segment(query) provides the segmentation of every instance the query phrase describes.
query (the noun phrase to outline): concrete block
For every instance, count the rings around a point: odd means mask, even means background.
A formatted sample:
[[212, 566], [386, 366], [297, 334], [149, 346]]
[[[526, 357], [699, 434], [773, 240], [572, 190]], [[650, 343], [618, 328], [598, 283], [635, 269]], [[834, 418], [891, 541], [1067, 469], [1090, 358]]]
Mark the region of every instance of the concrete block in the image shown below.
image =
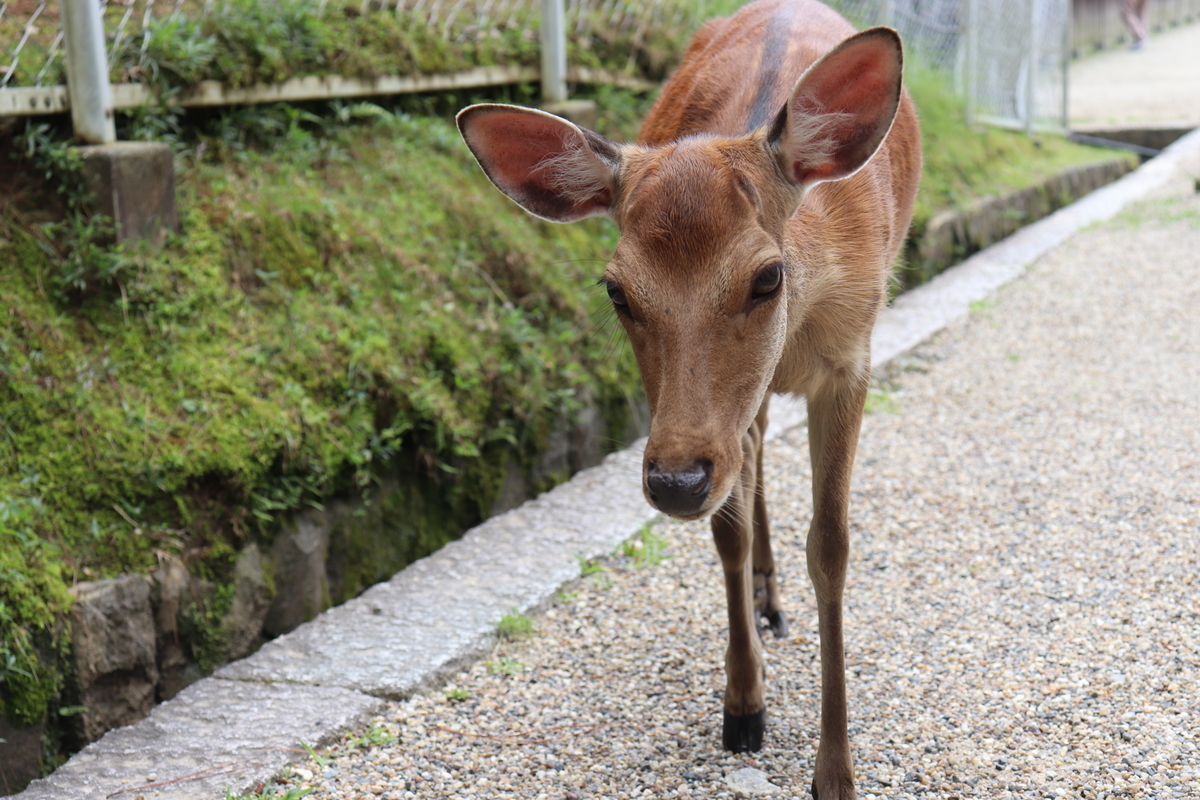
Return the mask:
[[430, 556], [412, 564], [388, 582], [374, 586], [359, 597], [326, 612], [292, 632], [267, 643], [258, 652], [217, 672], [217, 678], [340, 686], [380, 697], [401, 698], [434, 688], [459, 669], [488, 652], [495, 640], [496, 622], [512, 610], [527, 614], [550, 602], [561, 585], [580, 576], [579, 560], [607, 554], [659, 514], [642, 497], [640, 480], [642, 444], [608, 457], [601, 466], [579, 472], [573, 479], [513, 511], [488, 520]]
[[340, 688], [240, 683], [209, 678], [192, 685], [137, 724], [114, 730], [76, 755], [46, 779], [36, 780], [13, 800], [91, 800], [108, 797], [154, 800], [211, 800], [225, 796], [226, 789], [239, 794], [276, 774], [284, 765], [305, 756], [301, 743], [314, 747], [330, 744], [346, 729], [361, 725], [382, 708], [382, 701]]
[[73, 610], [72, 647], [80, 692], [80, 702], [87, 710], [80, 714], [84, 740], [94, 741], [110, 729], [137, 721], [147, 714], [154, 705], [159, 677], [156, 649], [156, 629], [151, 603], [151, 583], [145, 576], [136, 575], [116, 579], [80, 583], [71, 589], [77, 601]]
[[111, 144], [80, 147], [88, 190], [94, 195], [94, 212], [110, 217], [114, 223], [117, 244], [145, 240], [159, 245], [168, 233], [177, 231], [179, 226], [175, 198], [175, 183], [172, 152], [167, 144], [147, 142], [119, 142]]
[[24, 788], [31, 781], [39, 776], [42, 739], [45, 724], [41, 722], [31, 726], [19, 727], [11, 723], [4, 714], [0, 712], [0, 795], [14, 794]]
[[326, 570], [326, 564], [330, 543], [329, 515], [316, 511], [306, 511], [297, 515], [277, 537], [273, 544], [271, 557], [276, 577], [277, 591], [265, 615], [262, 631], [269, 637], [281, 635], [314, 618], [330, 604]]

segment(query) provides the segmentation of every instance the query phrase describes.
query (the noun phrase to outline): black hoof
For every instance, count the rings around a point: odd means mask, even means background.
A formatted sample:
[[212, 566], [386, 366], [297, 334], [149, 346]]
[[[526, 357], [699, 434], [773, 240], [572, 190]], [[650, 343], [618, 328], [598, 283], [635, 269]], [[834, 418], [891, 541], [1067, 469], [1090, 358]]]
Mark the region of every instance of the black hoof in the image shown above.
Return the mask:
[[762, 749], [766, 718], [765, 706], [761, 711], [752, 714], [736, 716], [725, 710], [723, 725], [723, 748], [734, 753], [749, 752], [756, 752]]
[[[788, 634], [788, 623], [786, 614], [782, 610], [774, 612], [763, 613], [756, 610], [755, 612], [756, 622], [761, 622], [764, 618], [767, 622], [767, 626], [772, 632], [774, 638], [779, 639], [786, 638]], [[756, 626], [761, 638], [762, 636], [762, 624]]]
[[814, 800], [819, 800], [818, 796], [818, 792], [816, 783], [814, 779], [810, 786], [810, 793], [813, 799]]
[[776, 639], [782, 639], [787, 637], [788, 633], [788, 622], [787, 617], [784, 611], [779, 610], [773, 613], [769, 612], [765, 615], [772, 633]]

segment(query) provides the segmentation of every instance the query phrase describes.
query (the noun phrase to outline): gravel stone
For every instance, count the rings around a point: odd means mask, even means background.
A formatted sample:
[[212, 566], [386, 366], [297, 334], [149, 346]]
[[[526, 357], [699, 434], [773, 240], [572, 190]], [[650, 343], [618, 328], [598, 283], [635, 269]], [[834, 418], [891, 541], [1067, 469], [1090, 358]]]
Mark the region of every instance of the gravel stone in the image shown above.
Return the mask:
[[[1200, 160], [1193, 158], [1177, 178], [1115, 219], [1071, 238], [939, 336], [878, 372], [877, 387], [891, 398], [864, 422], [851, 503], [853, 549], [846, 598], [851, 735], [861, 798], [1200, 798], [1200, 322], [1200, 201], [1193, 184]], [[767, 637], [769, 723], [763, 752], [735, 755], [720, 750], [726, 623], [719, 565], [706, 524], [662, 520], [652, 530], [667, 542], [663, 563], [640, 567], [622, 553], [605, 560], [603, 570], [566, 587], [525, 642], [504, 642], [442, 689], [389, 704], [370, 725], [395, 740], [379, 746], [346, 741], [293, 772], [293, 786], [313, 789], [312, 798], [718, 798], [735, 796], [734, 777], [749, 769], [787, 796], [807, 796], [817, 744], [819, 676], [815, 607], [803, 555], [810, 514], [809, 462], [804, 428], [794, 428], [769, 445], [765, 467], [779, 570], [793, 633], [783, 641]]]

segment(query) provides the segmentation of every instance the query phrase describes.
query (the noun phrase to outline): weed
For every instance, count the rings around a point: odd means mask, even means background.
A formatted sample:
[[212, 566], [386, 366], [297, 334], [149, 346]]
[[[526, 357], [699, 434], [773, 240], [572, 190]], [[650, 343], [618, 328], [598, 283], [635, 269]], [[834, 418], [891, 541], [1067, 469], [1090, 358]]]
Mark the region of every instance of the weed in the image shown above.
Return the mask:
[[310, 794], [315, 790], [311, 787], [294, 787], [288, 788], [281, 794], [275, 785], [261, 785], [248, 793], [237, 793], [227, 789], [224, 796], [224, 800], [298, 800]]
[[471, 694], [470, 690], [462, 688], [445, 688], [444, 695], [447, 701], [454, 702], [463, 702], [471, 698]]
[[498, 632], [501, 638], [508, 641], [519, 641], [529, 639], [535, 634], [536, 630], [532, 619], [519, 613], [514, 609], [511, 613], [505, 614], [498, 623]]
[[350, 749], [364, 749], [370, 747], [382, 746], [390, 744], [396, 741], [398, 737], [394, 731], [385, 726], [378, 724], [373, 724], [364, 732], [350, 736], [346, 742], [346, 747]]
[[518, 674], [524, 671], [526, 665], [519, 661], [508, 656], [500, 656], [497, 660], [486, 662], [486, 665], [490, 673], [494, 675], [511, 675]]
[[328, 766], [331, 761], [331, 756], [326, 753], [317, 750], [311, 746], [304, 742], [300, 742], [300, 746], [306, 751], [312, 761], [322, 769]]
[[900, 405], [893, 392], [877, 387], [871, 387], [868, 392], [865, 405], [865, 413], [870, 414], [880, 413], [895, 414], [900, 412]]
[[579, 565], [580, 571], [582, 577], [587, 577], [604, 571], [604, 565], [595, 559], [588, 559], [576, 554], [575, 557]]
[[650, 525], [645, 525], [636, 535], [622, 544], [621, 549], [622, 554], [631, 560], [635, 568], [640, 569], [660, 564], [668, 557], [664, 553], [668, 542], [665, 538], [654, 533]]

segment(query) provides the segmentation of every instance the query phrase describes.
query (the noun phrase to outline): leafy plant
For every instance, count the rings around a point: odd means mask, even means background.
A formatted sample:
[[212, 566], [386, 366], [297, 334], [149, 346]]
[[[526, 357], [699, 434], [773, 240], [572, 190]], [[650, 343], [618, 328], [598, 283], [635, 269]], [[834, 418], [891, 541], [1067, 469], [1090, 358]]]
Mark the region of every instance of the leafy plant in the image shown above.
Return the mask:
[[[58, 548], [38, 535], [37, 528], [44, 513], [44, 504], [38, 496], [0, 495], [0, 632], [0, 716], [6, 716], [17, 725], [33, 725], [42, 719], [63, 685], [63, 677], [59, 664], [67, 646], [67, 636], [59, 621], [72, 604]], [[26, 475], [26, 490], [36, 489], [36, 476]]]
[[533, 620], [526, 616], [514, 611], [504, 615], [498, 623], [498, 632], [501, 638], [510, 641], [519, 641], [531, 638], [536, 631]]
[[469, 699], [472, 696], [470, 690], [463, 688], [446, 688], [444, 691], [444, 695], [447, 700], [453, 702], [463, 702]]
[[111, 219], [89, 210], [93, 198], [85, 183], [82, 157], [77, 147], [57, 136], [54, 128], [47, 123], [28, 122], [25, 129], [17, 138], [24, 158], [44, 174], [47, 181], [65, 201], [66, 213], [62, 221], [42, 223], [34, 241], [45, 257], [49, 287], [58, 300], [65, 300], [88, 290], [113, 284], [121, 275], [132, 268], [133, 262], [123, 249], [111, 246], [114, 232]]
[[582, 577], [587, 577], [604, 571], [604, 565], [595, 559], [588, 559], [576, 554], [575, 557], [579, 565], [580, 571]]
[[272, 784], [265, 784], [248, 793], [236, 793], [229, 789], [225, 791], [224, 800], [298, 800], [309, 795], [315, 790], [311, 787], [284, 787], [280, 794], [280, 788]]
[[300, 744], [301, 748], [305, 750], [309, 757], [319, 768], [323, 769], [328, 766], [332, 759], [327, 753], [318, 750], [301, 740]]
[[501, 655], [497, 660], [486, 662], [486, 665], [490, 673], [494, 675], [511, 675], [518, 674], [524, 671], [526, 665], [519, 661], [508, 656]]
[[349, 737], [346, 742], [346, 747], [350, 749], [361, 749], [372, 747], [388, 745], [396, 741], [398, 737], [394, 731], [381, 724], [372, 724], [363, 732]]
[[900, 412], [900, 405], [893, 392], [883, 388], [872, 386], [868, 391], [865, 406], [865, 413], [870, 414], [880, 413], [893, 414]]
[[654, 533], [650, 525], [645, 525], [636, 535], [622, 544], [621, 551], [623, 555], [631, 560], [636, 568], [640, 569], [660, 564], [668, 557], [665, 553], [667, 542], [665, 538]]

